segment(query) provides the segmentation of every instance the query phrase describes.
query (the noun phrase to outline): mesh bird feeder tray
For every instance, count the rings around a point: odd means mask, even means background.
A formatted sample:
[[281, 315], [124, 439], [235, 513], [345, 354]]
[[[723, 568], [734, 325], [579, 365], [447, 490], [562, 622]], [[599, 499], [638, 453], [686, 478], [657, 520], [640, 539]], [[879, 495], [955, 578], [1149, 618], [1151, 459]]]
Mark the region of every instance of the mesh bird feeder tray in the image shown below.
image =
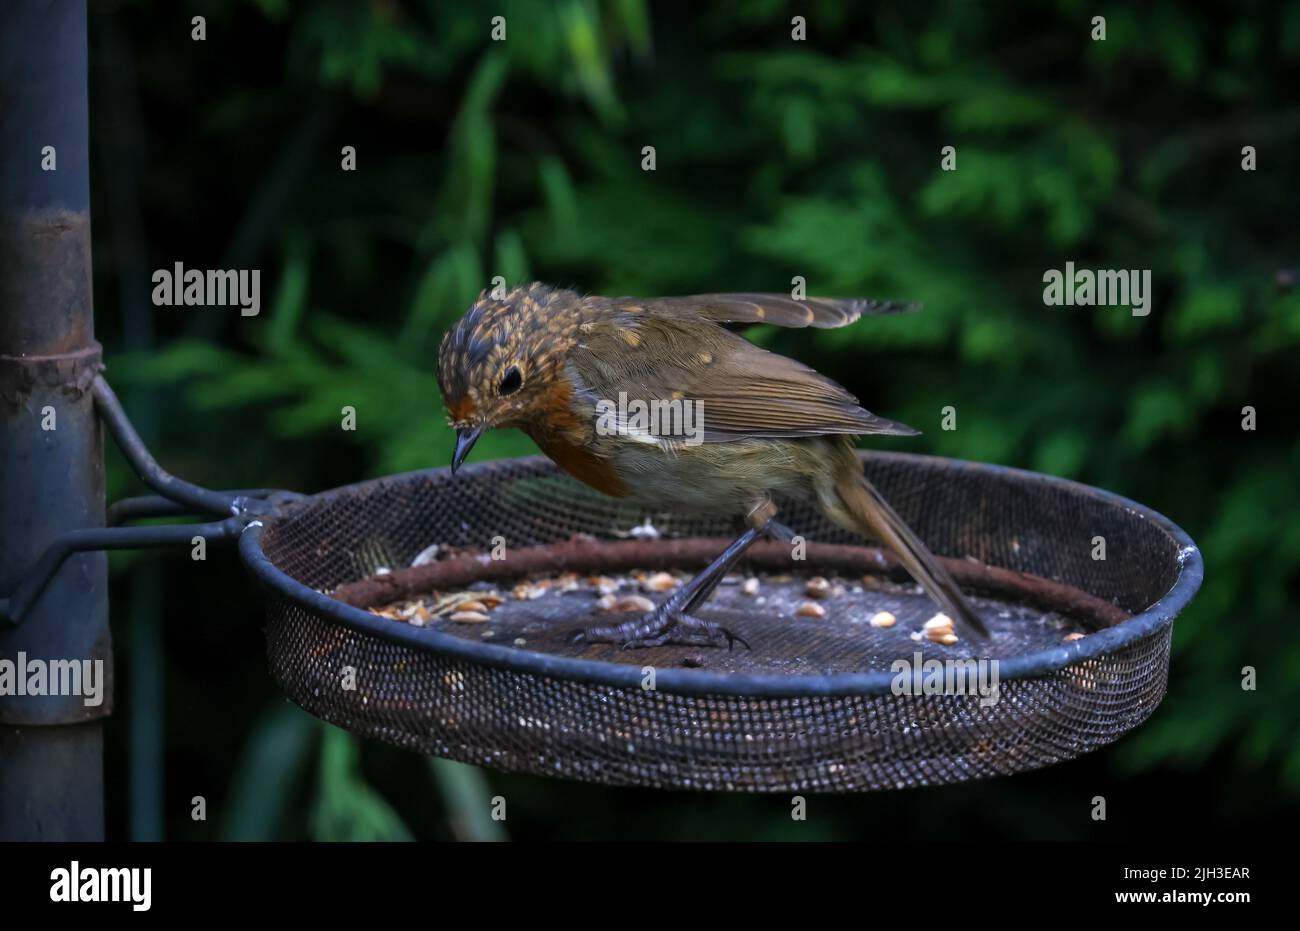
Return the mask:
[[[574, 630], [611, 621], [597, 612], [596, 593], [587, 587], [502, 602], [486, 624], [433, 623], [419, 628], [365, 609], [405, 597], [491, 586], [506, 591], [523, 576], [700, 569], [735, 536], [736, 524], [713, 516], [670, 513], [650, 515], [658, 540], [627, 537], [648, 516], [634, 507], [591, 493], [541, 457], [386, 478], [295, 500], [251, 525], [239, 539], [243, 561], [271, 589], [267, 633], [270, 672], [291, 699], [311, 713], [355, 733], [417, 751], [493, 768], [617, 785], [756, 792], [849, 792], [947, 783], [1019, 772], [1067, 760], [1117, 739], [1152, 714], [1165, 693], [1173, 619], [1200, 586], [1201, 556], [1185, 533], [1162, 516], [1123, 498], [1075, 483], [1012, 469], [910, 455], [864, 454], [865, 473], [956, 575], [993, 631], [992, 641], [941, 645], [913, 636], [935, 609], [888, 557], [797, 503], [785, 502], [781, 519], [809, 541], [803, 562], [792, 561], [787, 544], [759, 543], [740, 570], [762, 574], [762, 594], [724, 584], [698, 613], [744, 636], [752, 650], [678, 646], [639, 650], [568, 642]], [[924, 660], [997, 659], [997, 702], [974, 695], [899, 693], [896, 660]], [[809, 575], [845, 580], [818, 618], [796, 613]], [[455, 555], [403, 570], [433, 543]], [[883, 609], [897, 616], [892, 628], [874, 627], [866, 620]], [[494, 538], [505, 539], [506, 559], [490, 558]], [[1095, 537], [1104, 537], [1107, 559], [1095, 559]]]

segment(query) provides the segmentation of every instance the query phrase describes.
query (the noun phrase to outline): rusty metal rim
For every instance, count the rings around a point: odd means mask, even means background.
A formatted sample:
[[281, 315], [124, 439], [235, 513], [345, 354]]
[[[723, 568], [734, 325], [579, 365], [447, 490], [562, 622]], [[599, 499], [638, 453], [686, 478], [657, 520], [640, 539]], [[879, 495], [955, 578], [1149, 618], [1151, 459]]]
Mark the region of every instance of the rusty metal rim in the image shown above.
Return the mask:
[[[438, 631], [400, 624], [348, 605], [300, 583], [272, 564], [262, 551], [263, 522], [256, 521], [245, 528], [239, 543], [241, 558], [254, 577], [281, 596], [354, 631], [418, 649], [517, 672], [625, 689], [643, 687], [641, 666], [555, 656], [483, 642], [471, 642]], [[1160, 528], [1178, 547], [1179, 575], [1167, 593], [1147, 609], [1120, 624], [1059, 647], [999, 660], [1000, 679], [1043, 677], [1073, 664], [1116, 652], [1168, 626], [1198, 592], [1205, 572], [1201, 553], [1188, 535], [1168, 518], [1125, 497], [1074, 481], [1010, 467], [902, 453], [869, 453], [870, 457], [915, 462], [938, 462], [1046, 484], [1091, 497], [1134, 514]], [[889, 694], [896, 676], [888, 671], [807, 676], [721, 674], [697, 670], [672, 668], [656, 670], [656, 690], [677, 694], [775, 698]], [[344, 494], [383, 483], [449, 472], [446, 468], [393, 476], [345, 486], [296, 501], [266, 520], [274, 522], [310, 506], [319, 499]], [[465, 478], [500, 467], [488, 462], [462, 469]], [[535, 463], [549, 462], [542, 457], [528, 457]]]

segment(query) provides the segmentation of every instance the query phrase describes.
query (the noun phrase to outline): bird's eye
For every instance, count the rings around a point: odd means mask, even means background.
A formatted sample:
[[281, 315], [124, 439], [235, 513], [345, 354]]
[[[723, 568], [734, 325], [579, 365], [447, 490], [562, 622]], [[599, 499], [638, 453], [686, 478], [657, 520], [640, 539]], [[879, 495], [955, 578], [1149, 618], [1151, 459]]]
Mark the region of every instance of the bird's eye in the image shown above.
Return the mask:
[[511, 394], [518, 390], [521, 386], [522, 382], [522, 377], [518, 367], [512, 366], [504, 375], [499, 383], [498, 390], [499, 395], [504, 396]]

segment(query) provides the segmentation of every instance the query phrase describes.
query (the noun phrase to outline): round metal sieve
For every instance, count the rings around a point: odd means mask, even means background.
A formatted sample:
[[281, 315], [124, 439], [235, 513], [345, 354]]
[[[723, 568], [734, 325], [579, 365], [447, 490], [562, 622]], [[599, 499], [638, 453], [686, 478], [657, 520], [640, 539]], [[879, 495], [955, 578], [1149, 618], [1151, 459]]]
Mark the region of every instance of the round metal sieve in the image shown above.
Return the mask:
[[[267, 631], [270, 672], [292, 700], [313, 714], [358, 734], [419, 751], [494, 768], [614, 784], [707, 790], [844, 792], [945, 783], [1013, 773], [1066, 760], [1115, 740], [1150, 716], [1164, 695], [1173, 620], [1199, 588], [1203, 570], [1199, 552], [1182, 530], [1149, 508], [1088, 486], [1024, 471], [921, 456], [872, 453], [861, 456], [868, 476], [934, 551], [946, 557], [995, 633], [991, 643], [943, 646], [910, 636], [934, 610], [874, 549], [796, 502], [783, 503], [782, 520], [811, 542], [803, 564], [757, 547], [749, 568], [776, 574], [761, 603], [725, 585], [701, 612], [744, 635], [753, 651], [677, 647], [622, 652], [609, 645], [569, 645], [568, 633], [597, 622], [593, 595], [581, 592], [504, 604], [484, 627], [409, 626], [333, 597], [364, 590], [378, 568], [402, 569], [430, 545], [485, 553], [394, 574], [394, 595], [416, 578], [445, 590], [489, 582], [509, 590], [511, 578], [545, 571], [612, 572], [633, 567], [698, 569], [737, 529], [715, 515], [649, 514], [661, 540], [629, 541], [627, 533], [649, 515], [585, 489], [540, 457], [470, 466], [453, 478], [446, 469], [378, 479], [294, 501], [246, 528], [239, 543], [243, 560], [270, 589]], [[902, 690], [895, 662], [917, 660], [997, 660], [997, 697]], [[823, 619], [794, 613], [805, 575], [843, 578], [843, 601], [828, 601]], [[882, 607], [898, 617], [895, 627], [880, 630], [862, 621]], [[504, 561], [487, 557], [495, 539], [507, 547]], [[858, 585], [863, 573], [883, 577], [879, 585]], [[1096, 537], [1104, 538], [1106, 559], [1097, 559]]]

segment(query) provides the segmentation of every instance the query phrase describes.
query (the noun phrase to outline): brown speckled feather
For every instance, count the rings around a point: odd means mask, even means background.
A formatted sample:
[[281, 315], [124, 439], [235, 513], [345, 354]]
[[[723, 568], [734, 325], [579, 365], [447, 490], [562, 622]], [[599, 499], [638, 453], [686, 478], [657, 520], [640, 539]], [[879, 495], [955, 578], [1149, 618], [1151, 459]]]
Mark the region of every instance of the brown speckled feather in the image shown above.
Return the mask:
[[787, 328], [837, 328], [853, 323], [864, 315], [882, 315], [908, 312], [919, 309], [918, 304], [866, 299], [810, 298], [796, 300], [785, 294], [759, 293], [727, 293], [723, 294], [705, 294], [681, 297], [637, 298], [617, 298], [609, 301], [612, 309], [666, 319], [681, 320], [704, 320], [716, 323], [770, 324]]
[[844, 388], [800, 362], [767, 351], [705, 319], [692, 319], [681, 311], [664, 318], [651, 312], [653, 302], [643, 307], [623, 307], [620, 313], [585, 323], [579, 344], [569, 351], [570, 370], [587, 398], [616, 400], [623, 391], [629, 399], [702, 401], [703, 441], [722, 442], [761, 437], [804, 437], [828, 434], [877, 434], [914, 435], [918, 431], [868, 412]]

